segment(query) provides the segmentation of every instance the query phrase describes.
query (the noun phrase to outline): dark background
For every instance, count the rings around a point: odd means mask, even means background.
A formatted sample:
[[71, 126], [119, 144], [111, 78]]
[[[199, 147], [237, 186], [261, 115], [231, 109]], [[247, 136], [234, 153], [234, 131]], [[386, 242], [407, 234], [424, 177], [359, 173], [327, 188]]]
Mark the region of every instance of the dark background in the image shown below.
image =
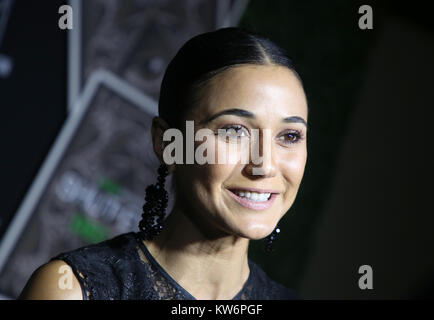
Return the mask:
[[[405, 3], [399, 2], [305, 1], [301, 2], [279, 1], [271, 6], [263, 1], [252, 1], [240, 24], [264, 32], [287, 49], [295, 60], [305, 85], [310, 106], [308, 144], [308, 163], [302, 188], [282, 230], [282, 240], [274, 256], [263, 260], [263, 265], [270, 269], [275, 269], [278, 276], [300, 290], [305, 298], [411, 298], [432, 295], [434, 262], [433, 212], [430, 197], [432, 193], [432, 131], [430, 125], [433, 113], [433, 23], [427, 5], [420, 2]], [[374, 14], [374, 30], [359, 30], [357, 23], [359, 15], [357, 8], [362, 4], [370, 4]], [[358, 267], [367, 263], [373, 268], [374, 290], [361, 291], [358, 287]], [[281, 264], [289, 265], [290, 269], [278, 268]]]
[[58, 27], [58, 8], [67, 2], [54, 0], [44, 1], [27, 1], [17, 0], [13, 4], [4, 39], [0, 46], [0, 53], [12, 57], [14, 66], [11, 75], [6, 79], [0, 77], [0, 103], [2, 116], [0, 136], [2, 156], [0, 160], [1, 176], [2, 181], [1, 186], [2, 209], [0, 213], [0, 235], [4, 233], [5, 229], [29, 187], [63, 124], [66, 118], [67, 34]]
[[[434, 284], [434, 249], [432, 196], [433, 186], [432, 136], [434, 51], [433, 24], [428, 4], [424, 2], [401, 2], [311, 1], [272, 1], [250, 0], [239, 25], [264, 34], [289, 51], [303, 80], [309, 102], [308, 162], [304, 179], [296, 201], [281, 223], [281, 235], [274, 252], [268, 255], [263, 254], [260, 241], [252, 244], [250, 255], [274, 279], [297, 290], [304, 298], [347, 299], [387, 299], [431, 297]], [[19, 1], [15, 3], [4, 41], [0, 46], [0, 52], [14, 57], [14, 70], [9, 80], [0, 79], [1, 131], [1, 198], [3, 207], [0, 214], [0, 235], [4, 231], [30, 185], [66, 118], [66, 32], [57, 27], [59, 1]], [[374, 290], [360, 290], [358, 286], [358, 267], [365, 264], [371, 265], [374, 275]], [[358, 26], [358, 7], [367, 3], [373, 8], [374, 30], [360, 30]], [[45, 12], [46, 16], [36, 15], [35, 12]]]

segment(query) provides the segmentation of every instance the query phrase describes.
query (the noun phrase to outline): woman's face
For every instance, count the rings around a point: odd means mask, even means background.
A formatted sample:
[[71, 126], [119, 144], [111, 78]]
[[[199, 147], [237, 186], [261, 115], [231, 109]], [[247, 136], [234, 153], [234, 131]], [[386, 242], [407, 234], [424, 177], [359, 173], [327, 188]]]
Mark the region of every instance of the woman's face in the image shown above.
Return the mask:
[[[305, 94], [296, 76], [287, 68], [280, 66], [245, 65], [229, 69], [215, 76], [202, 91], [199, 102], [187, 115], [187, 120], [193, 120], [195, 131], [206, 128], [213, 132], [205, 137], [214, 143], [217, 163], [175, 165], [175, 172], [178, 194], [177, 201], [182, 202], [190, 217], [209, 233], [216, 235], [229, 234], [252, 239], [264, 238], [273, 231], [277, 223], [293, 204], [303, 175], [307, 156], [306, 140], [307, 104]], [[252, 142], [251, 147], [256, 146], [263, 158], [262, 163], [254, 162], [249, 147], [242, 146], [241, 141]], [[259, 129], [259, 136], [254, 137], [254, 129]], [[194, 143], [196, 148], [204, 142], [199, 141]], [[227, 134], [234, 139], [230, 140], [222, 132]], [[247, 162], [242, 155], [250, 157]], [[229, 149], [237, 144], [236, 149]]]

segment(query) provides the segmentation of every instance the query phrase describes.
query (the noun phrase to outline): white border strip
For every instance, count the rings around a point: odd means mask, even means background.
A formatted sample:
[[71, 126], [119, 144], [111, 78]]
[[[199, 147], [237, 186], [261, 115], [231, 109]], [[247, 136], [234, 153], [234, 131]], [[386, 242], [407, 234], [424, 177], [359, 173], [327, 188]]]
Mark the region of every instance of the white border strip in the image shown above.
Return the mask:
[[44, 190], [67, 148], [99, 87], [103, 85], [109, 88], [118, 94], [123, 98], [140, 107], [145, 111], [153, 115], [157, 115], [157, 104], [152, 98], [147, 96], [129, 84], [108, 71], [102, 70], [98, 70], [91, 75], [81, 97], [77, 100], [71, 113], [63, 127], [48, 155], [20, 206], [17, 211], [7, 229], [0, 244], [0, 271], [2, 270], [17, 241], [18, 241], [34, 209], [41, 197]]
[[68, 31], [68, 56], [67, 67], [68, 71], [67, 90], [67, 111], [70, 112], [79, 96], [81, 87], [81, 41], [82, 19], [82, 0], [69, 0], [69, 4], [71, 5], [73, 12], [73, 29]]

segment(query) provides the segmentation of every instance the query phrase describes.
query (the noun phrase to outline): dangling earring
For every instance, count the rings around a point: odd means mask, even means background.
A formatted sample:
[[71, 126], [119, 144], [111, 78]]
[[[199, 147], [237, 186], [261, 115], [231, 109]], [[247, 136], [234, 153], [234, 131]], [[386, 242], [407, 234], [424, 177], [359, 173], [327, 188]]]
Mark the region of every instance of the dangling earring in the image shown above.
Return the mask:
[[264, 248], [265, 252], [269, 253], [273, 251], [273, 244], [277, 237], [280, 233], [280, 227], [276, 226], [276, 227], [271, 234], [267, 236], [264, 240], [265, 241], [264, 246]]
[[143, 239], [148, 240], [152, 240], [153, 238], [161, 233], [168, 203], [168, 194], [164, 187], [165, 179], [168, 174], [168, 169], [165, 164], [161, 164], [158, 170], [158, 174], [157, 183], [153, 185], [149, 185], [146, 189], [145, 200], [143, 207], [142, 219], [139, 223], [140, 234]]

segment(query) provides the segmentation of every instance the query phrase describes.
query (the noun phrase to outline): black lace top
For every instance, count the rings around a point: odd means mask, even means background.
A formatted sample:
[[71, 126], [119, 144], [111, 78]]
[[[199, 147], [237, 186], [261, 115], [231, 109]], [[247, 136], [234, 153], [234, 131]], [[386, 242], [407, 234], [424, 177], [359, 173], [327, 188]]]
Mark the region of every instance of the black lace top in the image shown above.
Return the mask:
[[[183, 288], [171, 277], [151, 255], [137, 233], [131, 232], [97, 244], [87, 246], [68, 252], [60, 254], [50, 260], [60, 259], [64, 261], [71, 267], [81, 286], [84, 299], [111, 300], [131, 299], [136, 300], [173, 300], [196, 299]], [[260, 300], [297, 299], [295, 293], [272, 280], [253, 262], [249, 259], [250, 274], [242, 289], [233, 299], [238, 300]]]

